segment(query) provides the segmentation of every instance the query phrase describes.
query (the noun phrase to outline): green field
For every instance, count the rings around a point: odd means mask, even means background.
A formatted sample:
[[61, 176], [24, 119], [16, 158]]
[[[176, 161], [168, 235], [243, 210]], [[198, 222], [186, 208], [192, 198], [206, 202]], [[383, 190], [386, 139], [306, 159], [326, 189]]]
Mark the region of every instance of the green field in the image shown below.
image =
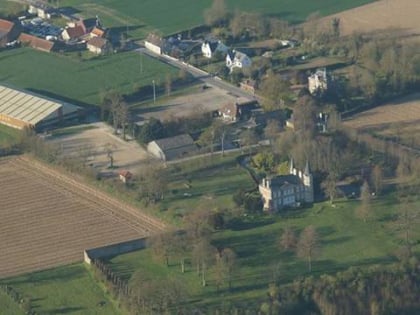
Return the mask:
[[0, 315], [11, 315], [9, 314], [18, 315], [23, 315], [25, 314], [23, 310], [18, 306], [18, 304], [13, 301], [11, 297], [9, 297], [6, 293], [1, 290], [0, 291]]
[[[84, 265], [80, 264], [76, 264], [45, 271], [34, 273], [0, 281], [1, 284], [8, 284], [15, 290], [25, 297], [31, 299], [32, 308], [38, 314], [72, 314], [89, 315], [87, 314], [115, 315], [120, 313], [114, 305], [104, 293], [104, 289], [97, 284]], [[7, 301], [7, 296], [3, 297], [0, 293], [0, 314], [20, 314], [17, 312], [9, 312], [4, 313], [3, 300]], [[10, 310], [12, 310], [14, 305], [10, 305]], [[4, 304], [8, 307], [8, 304]]]
[[18, 142], [20, 137], [20, 131], [16, 129], [0, 124], [0, 148], [3, 147], [8, 146], [11, 144]]
[[135, 52], [120, 53], [82, 61], [72, 57], [40, 52], [27, 48], [19, 49], [0, 52], [0, 84], [5, 83], [20, 88], [31, 89], [37, 92], [51, 93], [51, 96], [64, 97], [81, 103], [98, 104], [100, 93], [110, 89], [115, 89], [123, 93], [132, 93], [137, 86], [151, 85], [153, 80], [162, 82], [168, 73], [175, 74], [179, 70], [143, 55], [143, 72], [140, 71], [141, 60], [139, 54]]
[[186, 274], [181, 274], [177, 260], [171, 260], [169, 268], [154, 260], [149, 249], [119, 256], [110, 259], [109, 264], [118, 273], [127, 280], [137, 269], [160, 278], [169, 275], [180, 277], [188, 286], [191, 292], [191, 300], [198, 305], [220, 305], [223, 296], [225, 302], [229, 301], [237, 305], [261, 300], [266, 295], [268, 284], [275, 281], [275, 269], [280, 283], [288, 283], [297, 277], [309, 275], [307, 271], [306, 263], [293, 254], [280, 250], [277, 245], [277, 240], [285, 227], [292, 227], [298, 231], [309, 225], [314, 225], [320, 235], [321, 243], [321, 253], [314, 263], [312, 274], [334, 273], [348, 268], [352, 266], [366, 266], [374, 264], [386, 264], [395, 260], [393, 255], [400, 242], [396, 237], [393, 229], [386, 220], [394, 210], [394, 200], [389, 198], [382, 200], [378, 200], [374, 202], [375, 219], [365, 223], [359, 219], [355, 219], [354, 210], [358, 201], [339, 201], [333, 208], [328, 202], [317, 204], [311, 208], [291, 212], [289, 217], [269, 216], [236, 222], [230, 229], [213, 234], [213, 243], [218, 246], [229, 247], [233, 249], [238, 256], [238, 270], [234, 279], [232, 293], [222, 289], [222, 294], [217, 293], [212, 273], [209, 274], [209, 286], [203, 289], [199, 283], [199, 279], [190, 265]]
[[[214, 270], [209, 273], [209, 286], [203, 289], [196, 274], [190, 264], [186, 274], [181, 273], [177, 260], [171, 259], [169, 268], [154, 260], [150, 250], [144, 250], [111, 258], [108, 263], [122, 278], [129, 279], [134, 272], [139, 270], [146, 274], [151, 274], [155, 277], [177, 276], [187, 285], [191, 293], [190, 302], [201, 306], [220, 305], [221, 301], [242, 305], [244, 301], [255, 303], [264, 298], [269, 283], [277, 280], [283, 283], [288, 283], [300, 276], [309, 275], [305, 261], [298, 259], [294, 254], [278, 249], [278, 240], [285, 227], [291, 227], [298, 232], [310, 225], [314, 225], [319, 233], [321, 251], [313, 265], [312, 275], [338, 272], [353, 266], [367, 266], [375, 264], [385, 264], [395, 261], [395, 252], [402, 243], [395, 225], [391, 218], [395, 217], [398, 202], [393, 193], [373, 200], [371, 216], [366, 223], [355, 217], [355, 209], [360, 203], [356, 200], [338, 200], [333, 206], [328, 202], [317, 203], [311, 207], [287, 212], [283, 215], [246, 216], [229, 223], [227, 230], [215, 232], [211, 240], [216, 247], [231, 247], [238, 256], [238, 270], [235, 277], [233, 290], [230, 292], [225, 289], [218, 293], [215, 284]], [[183, 215], [186, 211], [205, 207], [210, 211], [217, 207], [224, 209], [232, 209], [232, 194], [240, 187], [248, 188], [254, 185], [246, 171], [233, 163], [234, 158], [214, 158], [213, 162], [204, 162], [200, 165], [198, 161], [186, 163], [177, 168], [172, 166], [168, 169], [172, 173], [168, 190], [163, 204], [169, 206], [173, 216]], [[420, 242], [414, 248], [415, 252], [420, 252]], [[416, 228], [414, 238], [420, 237], [419, 232]], [[185, 197], [184, 193], [190, 193], [191, 197]]]
[[[62, 6], [67, 5], [76, 7], [86, 14], [94, 17], [97, 13], [108, 27], [126, 26], [126, 22], [135, 27], [144, 34], [151, 30], [157, 29], [165, 34], [169, 34], [188, 29], [204, 22], [203, 15], [204, 10], [211, 6], [212, 0], [202, 0], [198, 1], [184, 0], [171, 1], [167, 0], [150, 0], [140, 1], [132, 0], [128, 1], [106, 0], [97, 0], [91, 1], [87, 4], [81, 0], [66, 0], [59, 2]], [[320, 0], [316, 1], [300, 0], [226, 0], [227, 8], [232, 11], [237, 10], [258, 12], [293, 22], [303, 22], [309, 14], [317, 11], [322, 15], [327, 15], [369, 3], [374, 0]]]
[[233, 207], [232, 195], [238, 190], [242, 188], [247, 189], [251, 189], [256, 186], [245, 169], [239, 166], [236, 160], [237, 155], [233, 154], [225, 157], [218, 155], [211, 157], [195, 159], [184, 163], [179, 163], [169, 168], [166, 177], [168, 181], [167, 193], [161, 202], [160, 207], [169, 211], [169, 215], [176, 218], [181, 216], [193, 209], [197, 209], [202, 203], [206, 203], [206, 205], [221, 209]]

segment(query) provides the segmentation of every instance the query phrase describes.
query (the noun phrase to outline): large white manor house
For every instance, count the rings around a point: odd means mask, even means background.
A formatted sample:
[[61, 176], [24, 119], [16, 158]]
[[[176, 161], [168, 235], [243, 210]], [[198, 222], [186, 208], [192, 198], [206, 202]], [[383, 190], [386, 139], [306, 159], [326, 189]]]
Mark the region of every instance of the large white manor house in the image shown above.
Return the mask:
[[259, 191], [262, 196], [264, 208], [267, 211], [278, 211], [285, 208], [297, 207], [304, 203], [311, 203], [314, 201], [313, 178], [308, 161], [304, 171], [299, 170], [294, 167], [293, 159], [290, 164], [290, 170], [288, 175], [280, 175], [272, 177], [267, 177], [263, 179], [259, 186]]

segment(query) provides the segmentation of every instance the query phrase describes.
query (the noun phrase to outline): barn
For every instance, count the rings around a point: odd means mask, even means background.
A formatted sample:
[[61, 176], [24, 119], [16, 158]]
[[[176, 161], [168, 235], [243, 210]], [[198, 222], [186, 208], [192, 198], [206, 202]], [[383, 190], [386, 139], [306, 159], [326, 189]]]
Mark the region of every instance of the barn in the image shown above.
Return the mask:
[[164, 161], [168, 161], [183, 158], [192, 155], [198, 151], [193, 139], [187, 134], [183, 134], [176, 136], [152, 141], [148, 143], [147, 147], [147, 151], [156, 157]]
[[82, 113], [82, 108], [68, 103], [41, 96], [31, 92], [19, 90], [0, 85], [0, 123], [17, 129], [32, 128], [41, 128], [62, 122], [65, 120], [75, 119], [79, 118]]

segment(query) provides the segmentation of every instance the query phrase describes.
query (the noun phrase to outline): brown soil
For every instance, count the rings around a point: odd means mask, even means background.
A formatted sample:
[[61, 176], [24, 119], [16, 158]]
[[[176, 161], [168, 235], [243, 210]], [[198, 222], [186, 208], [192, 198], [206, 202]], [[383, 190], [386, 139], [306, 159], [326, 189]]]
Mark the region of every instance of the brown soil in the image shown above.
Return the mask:
[[137, 209], [122, 203], [87, 185], [70, 176], [65, 175], [42, 164], [25, 157], [0, 159], [0, 238], [0, 278], [36, 271], [71, 263], [82, 261], [84, 250], [146, 236], [165, 227], [162, 223], [143, 214]]
[[348, 35], [354, 32], [368, 32], [389, 29], [397, 29], [407, 34], [420, 36], [420, 21], [419, 17], [420, 7], [420, 0], [382, 0], [373, 3], [352, 9], [327, 17], [323, 20], [327, 23], [330, 22], [333, 17], [339, 17], [341, 24], [341, 31], [342, 35]]

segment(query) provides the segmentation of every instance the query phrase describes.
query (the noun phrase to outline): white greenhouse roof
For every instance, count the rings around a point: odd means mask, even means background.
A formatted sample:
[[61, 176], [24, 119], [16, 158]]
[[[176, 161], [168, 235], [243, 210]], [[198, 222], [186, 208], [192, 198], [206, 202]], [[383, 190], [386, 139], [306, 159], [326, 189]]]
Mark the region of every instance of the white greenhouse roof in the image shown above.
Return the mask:
[[13, 89], [0, 85], [0, 114], [6, 115], [10, 117], [32, 125], [35, 125], [63, 106], [65, 104], [56, 101], [38, 96], [29, 92], [25, 92]]

